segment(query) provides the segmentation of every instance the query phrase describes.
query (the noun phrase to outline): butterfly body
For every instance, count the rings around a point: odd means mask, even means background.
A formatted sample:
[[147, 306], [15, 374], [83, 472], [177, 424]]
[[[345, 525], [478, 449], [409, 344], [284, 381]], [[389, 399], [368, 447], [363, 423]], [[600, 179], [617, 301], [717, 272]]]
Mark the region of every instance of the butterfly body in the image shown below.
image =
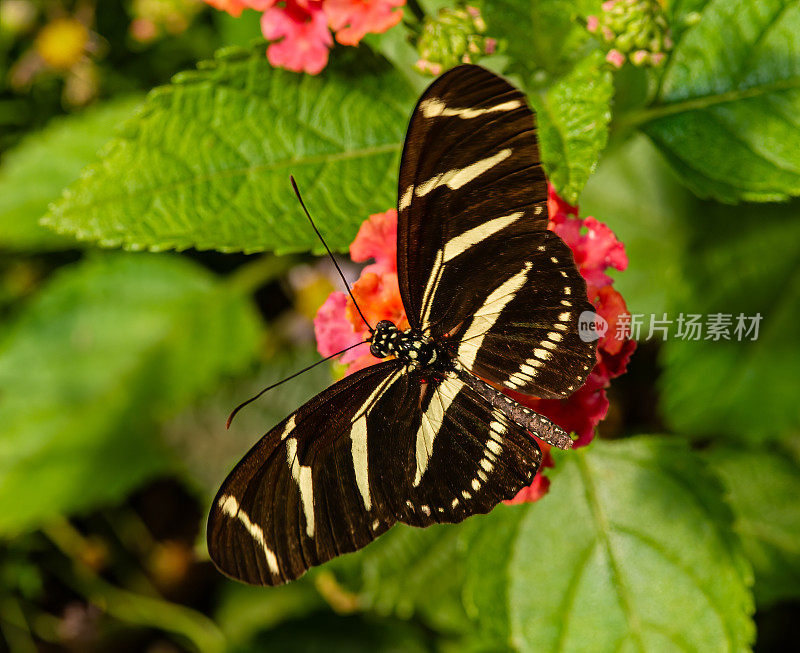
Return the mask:
[[401, 332], [391, 321], [383, 320], [377, 324], [371, 339], [370, 351], [376, 358], [385, 358], [389, 356], [395, 356], [404, 363], [410, 369], [425, 368], [431, 366], [438, 360], [442, 360], [442, 356], [437, 347], [432, 341], [411, 329]]
[[410, 329], [402, 332], [388, 320], [377, 324], [368, 345], [380, 362], [350, 374], [306, 403], [263, 436], [226, 478], [214, 501], [208, 524], [208, 551], [218, 568], [233, 578], [256, 584], [274, 585], [286, 582], [335, 556], [362, 548], [399, 521], [417, 527], [461, 521], [474, 514], [485, 513], [530, 484], [543, 459], [533, 433], [554, 446], [569, 448], [572, 441], [562, 429], [505, 394], [562, 400], [582, 385], [594, 364], [596, 344], [579, 338], [578, 316], [593, 309], [569, 248], [547, 228], [547, 186], [539, 155], [534, 118], [523, 94], [496, 75], [476, 66], [462, 65], [441, 76], [424, 93], [412, 115], [401, 160], [398, 193], [397, 267], [399, 290]]

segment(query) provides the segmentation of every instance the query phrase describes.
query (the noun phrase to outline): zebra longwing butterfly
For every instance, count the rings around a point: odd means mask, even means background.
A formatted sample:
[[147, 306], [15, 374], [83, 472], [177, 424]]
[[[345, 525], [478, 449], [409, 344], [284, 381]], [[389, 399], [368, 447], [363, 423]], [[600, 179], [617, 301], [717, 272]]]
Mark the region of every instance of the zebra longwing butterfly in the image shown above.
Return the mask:
[[397, 263], [400, 291], [411, 329], [403, 333], [388, 321], [377, 324], [370, 339], [371, 353], [387, 360], [352, 374], [325, 390], [269, 431], [231, 472], [217, 494], [209, 518], [207, 538], [210, 556], [222, 573], [252, 584], [275, 585], [295, 579], [313, 566], [361, 548], [399, 522], [421, 527], [485, 513], [529, 484], [543, 459], [531, 432], [553, 445], [568, 449], [572, 441], [562, 429], [503, 394], [499, 388], [544, 398], [563, 398], [582, 385], [595, 361], [595, 344], [581, 341], [577, 327], [578, 315], [593, 308], [568, 246], [547, 228], [546, 180], [540, 162], [533, 114], [521, 93], [497, 76], [475, 65], [462, 65], [441, 76], [423, 94], [412, 115], [403, 150], [399, 179]]

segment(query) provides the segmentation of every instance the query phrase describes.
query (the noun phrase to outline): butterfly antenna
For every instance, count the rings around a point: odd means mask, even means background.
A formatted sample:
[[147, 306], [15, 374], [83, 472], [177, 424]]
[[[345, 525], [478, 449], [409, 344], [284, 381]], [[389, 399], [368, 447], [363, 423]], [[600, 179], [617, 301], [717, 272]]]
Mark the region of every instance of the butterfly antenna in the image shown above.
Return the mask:
[[266, 392], [290, 380], [341, 354], [360, 345], [369, 343], [371, 340], [365, 340], [351, 345], [304, 368], [286, 378], [273, 384], [262, 390], [254, 396], [238, 405], [230, 414], [226, 423], [226, 429], [229, 428], [235, 416], [242, 408], [261, 397]]
[[342, 271], [320, 232], [317, 228], [305, 205], [293, 176], [290, 176], [291, 184], [298, 199], [315, 232], [324, 246], [328, 254], [344, 284], [361, 318], [371, 333], [374, 333], [374, 329], [367, 320], [362, 312], [355, 299], [348, 283]]

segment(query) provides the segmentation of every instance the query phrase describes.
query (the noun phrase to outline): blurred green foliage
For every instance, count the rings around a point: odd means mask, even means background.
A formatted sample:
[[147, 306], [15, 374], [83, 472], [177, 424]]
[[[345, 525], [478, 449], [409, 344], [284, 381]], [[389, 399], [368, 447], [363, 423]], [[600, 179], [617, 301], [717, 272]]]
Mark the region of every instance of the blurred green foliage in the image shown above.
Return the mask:
[[[356, 49], [336, 48], [329, 67], [317, 78], [271, 69], [259, 43], [258, 13], [193, 12], [183, 31], [142, 42], [131, 31], [135, 2], [98, 2], [87, 22], [99, 49], [87, 55], [94, 85], [85, 103], [75, 103], [73, 71], [44, 71], [22, 86], [13, 80], [55, 7], [77, 17], [81, 2], [34, 3], [30, 25], [0, 30], [0, 373], [0, 633], [7, 649], [264, 651], [733, 650], [788, 650], [800, 595], [800, 410], [797, 398], [800, 176], [800, 1], [698, 0], [664, 3], [673, 43], [660, 67], [615, 69], [606, 62], [606, 45], [584, 27], [602, 9], [600, 0], [505, 0], [481, 4], [489, 36], [503, 41], [502, 53], [482, 62], [520, 84], [537, 110], [544, 166], [559, 193], [609, 225], [626, 245], [630, 266], [615, 281], [632, 312], [657, 317], [682, 313], [762, 315], [758, 340], [648, 339], [646, 321], [630, 375], [643, 389], [618, 380], [603, 438], [582, 451], [558, 456], [549, 495], [533, 505], [499, 507], [488, 516], [423, 530], [397, 526], [361, 552], [338, 559], [286, 587], [263, 589], [234, 584], [214, 571], [205, 554], [204, 523], [209, 501], [226, 471], [265, 430], [333, 380], [332, 368], [322, 365], [247, 409], [226, 433], [224, 415], [258, 389], [316, 360], [306, 308], [314, 283], [328, 287], [327, 270], [311, 256], [321, 251], [286, 181], [294, 173], [329, 244], [343, 253], [366, 216], [394, 205], [398, 159], [409, 113], [425, 80], [414, 69], [419, 21], [448, 2], [410, 2], [404, 23]], [[631, 405], [652, 394], [655, 405]]]

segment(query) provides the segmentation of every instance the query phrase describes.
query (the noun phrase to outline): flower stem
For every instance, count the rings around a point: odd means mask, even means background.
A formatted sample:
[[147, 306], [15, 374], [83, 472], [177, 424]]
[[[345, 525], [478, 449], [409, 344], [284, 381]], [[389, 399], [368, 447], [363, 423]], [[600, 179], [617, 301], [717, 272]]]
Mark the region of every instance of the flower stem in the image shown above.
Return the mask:
[[282, 276], [300, 261], [299, 257], [291, 255], [278, 256], [273, 254], [265, 254], [244, 264], [238, 268], [227, 277], [227, 285], [231, 290], [244, 294], [249, 294], [254, 292], [264, 285]]

